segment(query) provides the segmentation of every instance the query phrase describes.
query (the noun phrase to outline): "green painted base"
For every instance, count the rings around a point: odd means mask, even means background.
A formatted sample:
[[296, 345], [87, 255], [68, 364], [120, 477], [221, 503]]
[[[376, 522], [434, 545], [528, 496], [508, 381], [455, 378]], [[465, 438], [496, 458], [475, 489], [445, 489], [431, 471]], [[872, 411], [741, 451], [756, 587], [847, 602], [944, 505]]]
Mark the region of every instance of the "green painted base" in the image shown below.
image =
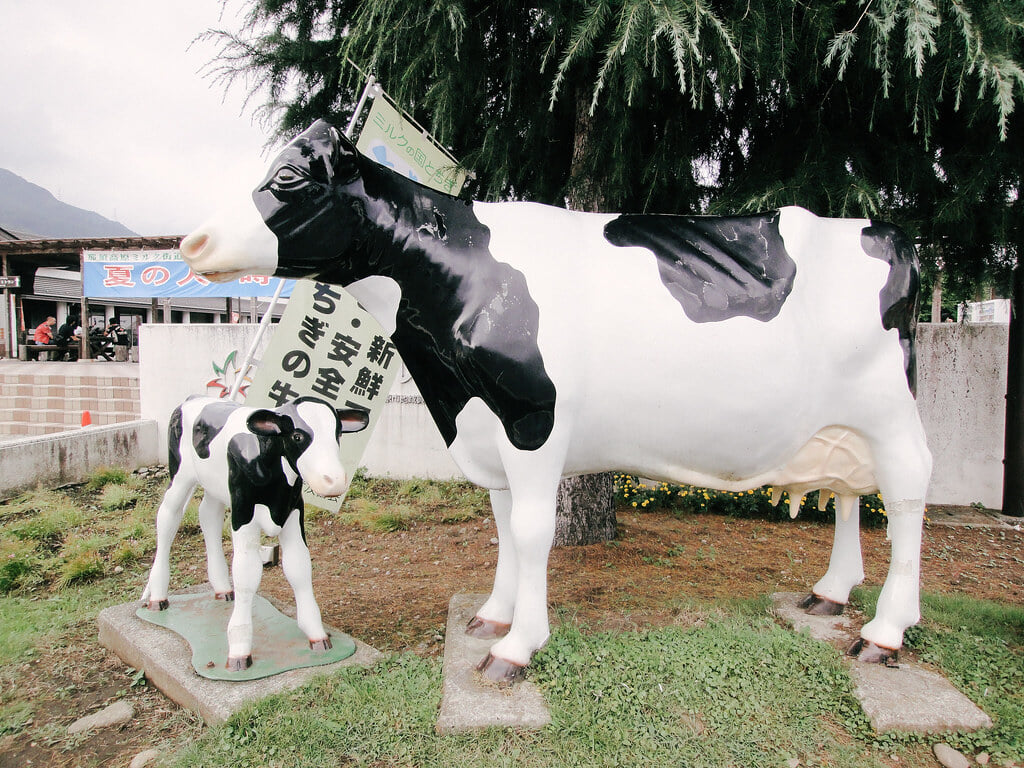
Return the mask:
[[226, 670], [227, 654], [226, 627], [235, 603], [215, 599], [211, 593], [171, 595], [169, 609], [153, 612], [143, 606], [135, 612], [139, 618], [171, 630], [185, 639], [192, 649], [192, 664], [198, 674], [209, 679], [231, 681], [246, 681], [268, 677], [293, 669], [331, 664], [355, 654], [356, 646], [351, 637], [342, 633], [331, 633], [332, 648], [325, 651], [310, 650], [308, 639], [298, 628], [295, 620], [282, 614], [264, 598], [256, 596], [253, 609], [253, 665], [246, 670], [233, 672]]

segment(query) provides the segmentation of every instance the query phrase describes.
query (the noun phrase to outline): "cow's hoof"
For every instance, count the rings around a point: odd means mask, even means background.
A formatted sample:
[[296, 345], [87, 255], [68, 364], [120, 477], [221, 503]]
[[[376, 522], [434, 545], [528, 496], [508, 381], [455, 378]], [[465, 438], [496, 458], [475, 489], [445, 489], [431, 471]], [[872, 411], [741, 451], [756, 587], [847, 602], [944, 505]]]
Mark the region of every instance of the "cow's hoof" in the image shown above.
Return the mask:
[[235, 594], [233, 590], [225, 592], [215, 592], [215, 600], [222, 600], [228, 602], [232, 602], [235, 598]]
[[150, 611], [161, 611], [169, 609], [169, 602], [166, 598], [161, 600], [149, 600], [146, 606]]
[[332, 643], [329, 635], [321, 639], [309, 641], [309, 646], [311, 650], [318, 651], [325, 651], [332, 648]]
[[464, 633], [470, 636], [481, 639], [493, 639], [503, 637], [509, 632], [511, 625], [509, 624], [488, 620], [475, 616], [468, 624]]
[[525, 666], [496, 657], [489, 653], [475, 668], [486, 680], [504, 687], [510, 686], [525, 676]]
[[228, 657], [226, 664], [226, 670], [233, 672], [237, 672], [244, 671], [250, 667], [251, 667], [253, 662], [251, 653], [244, 657]]
[[842, 614], [845, 608], [845, 604], [836, 602], [826, 598], [821, 597], [813, 593], [811, 593], [798, 603], [798, 607], [804, 610], [808, 615], [823, 616], [836, 616]]
[[860, 663], [879, 664], [890, 667], [898, 667], [898, 649], [889, 649], [858, 637], [858, 640], [848, 649], [848, 655], [855, 657]]

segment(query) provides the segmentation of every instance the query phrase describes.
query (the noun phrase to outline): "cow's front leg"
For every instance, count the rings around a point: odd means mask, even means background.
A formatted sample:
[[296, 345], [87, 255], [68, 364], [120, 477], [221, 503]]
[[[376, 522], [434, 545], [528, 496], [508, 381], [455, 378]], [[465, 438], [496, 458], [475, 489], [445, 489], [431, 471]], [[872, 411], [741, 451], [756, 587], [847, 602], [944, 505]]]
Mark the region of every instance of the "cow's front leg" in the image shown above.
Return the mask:
[[162, 610], [168, 608], [168, 594], [170, 570], [169, 553], [180, 524], [184, 509], [196, 487], [196, 482], [186, 478], [182, 471], [172, 481], [164, 495], [156, 516], [156, 550], [148, 579], [141, 598], [142, 602], [151, 610]]
[[840, 615], [849, 599], [850, 590], [865, 579], [859, 533], [859, 496], [845, 496], [836, 496], [836, 514], [834, 540], [828, 571], [814, 586], [811, 593], [800, 604], [810, 615]]
[[488, 639], [501, 637], [507, 634], [510, 629], [515, 609], [515, 601], [518, 577], [518, 564], [515, 546], [512, 539], [511, 528], [512, 494], [507, 490], [491, 490], [490, 495], [497, 531], [498, 545], [497, 563], [492, 592], [490, 596], [467, 626], [466, 633], [475, 637]]
[[254, 520], [232, 532], [233, 555], [232, 564], [232, 574], [235, 590], [235, 603], [227, 628], [228, 650], [227, 669], [234, 671], [242, 671], [252, 665], [252, 618], [254, 598], [262, 577], [263, 565], [259, 550], [261, 529]]
[[199, 507], [198, 515], [206, 549], [208, 578], [214, 590], [216, 600], [234, 600], [234, 594], [223, 549], [223, 528], [226, 506], [206, 494]]
[[535, 651], [542, 647], [549, 635], [547, 608], [547, 562], [555, 531], [556, 479], [552, 482], [529, 482], [512, 486], [512, 503], [509, 534], [518, 564], [513, 619], [508, 634], [492, 646], [491, 651], [477, 668], [489, 679], [501, 683], [512, 682], [519, 677]]
[[314, 596], [310, 554], [302, 534], [299, 512], [292, 512], [278, 536], [282, 550], [281, 562], [284, 573], [293, 590], [296, 604], [296, 619], [298, 627], [308, 637], [310, 648], [316, 650], [326, 650], [332, 647], [329, 635], [323, 627], [319, 608]]

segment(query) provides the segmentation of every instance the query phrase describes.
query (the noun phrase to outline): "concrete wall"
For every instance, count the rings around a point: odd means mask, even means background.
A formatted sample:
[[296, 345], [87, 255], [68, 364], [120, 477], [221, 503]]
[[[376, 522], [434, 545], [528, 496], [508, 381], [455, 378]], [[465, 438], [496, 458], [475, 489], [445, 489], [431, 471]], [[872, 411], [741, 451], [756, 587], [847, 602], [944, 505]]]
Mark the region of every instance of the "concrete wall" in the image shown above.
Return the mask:
[[928, 498], [931, 503], [968, 504], [979, 502], [990, 508], [1002, 508], [1003, 452], [1007, 363], [1008, 325], [991, 323], [977, 324], [921, 324], [918, 333], [918, 405], [934, 461], [933, 473]]
[[[224, 387], [230, 387], [257, 332], [258, 324], [143, 324], [140, 329], [139, 359], [140, 367], [141, 418], [156, 420], [161, 439], [165, 444], [169, 417], [174, 408], [191, 395], [219, 395]], [[256, 360], [260, 357], [274, 331], [270, 327], [257, 349]], [[217, 369], [225, 369], [225, 362], [234, 351], [234, 362], [221, 374]]]
[[[945, 324], [921, 324], [918, 335], [918, 404], [935, 462], [928, 502], [934, 503], [967, 504], [979, 501], [989, 507], [1001, 507], [1002, 463], [1008, 326], [996, 324]], [[239, 365], [255, 334], [256, 325], [145, 325], [142, 330], [141, 361], [142, 417], [157, 420], [162, 441], [170, 411], [188, 395], [219, 391], [206, 385], [233, 349]], [[370, 475], [445, 479], [462, 477], [408, 374], [401, 372], [362, 461]]]
[[82, 428], [56, 434], [18, 439], [0, 444], [0, 491], [6, 492], [31, 487], [42, 481], [55, 485], [84, 480], [101, 467], [119, 467], [131, 469], [166, 462], [166, 449], [160, 449], [156, 422], [140, 420], [110, 426]]

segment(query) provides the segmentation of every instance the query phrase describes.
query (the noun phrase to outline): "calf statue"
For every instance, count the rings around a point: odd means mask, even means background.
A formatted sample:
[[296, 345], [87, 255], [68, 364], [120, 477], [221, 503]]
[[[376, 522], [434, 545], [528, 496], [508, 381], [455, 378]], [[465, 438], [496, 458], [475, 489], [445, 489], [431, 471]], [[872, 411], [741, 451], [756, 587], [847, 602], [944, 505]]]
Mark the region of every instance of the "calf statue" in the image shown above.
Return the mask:
[[556, 489], [562, 476], [620, 470], [651, 478], [736, 491], [770, 484], [797, 497], [809, 489], [830, 489], [840, 500], [831, 565], [807, 601], [808, 611], [836, 612], [863, 577], [858, 531], [857, 496], [880, 489], [887, 509], [893, 558], [875, 613], [852, 652], [865, 661], [886, 661], [901, 647], [904, 629], [918, 621], [920, 539], [931, 458], [914, 400], [916, 303], [920, 277], [912, 242], [896, 227], [870, 220], [824, 220], [798, 207], [736, 217], [592, 214], [524, 202], [484, 203], [455, 199], [406, 179], [360, 155], [332, 125], [319, 120], [283, 150], [256, 191], [182, 240], [181, 254], [195, 272], [215, 281], [255, 274], [313, 278], [345, 286], [391, 335], [455, 461], [468, 479], [488, 489], [500, 537], [493, 591], [466, 631], [497, 640], [479, 667], [490, 679], [513, 679], [548, 638], [546, 566], [555, 526]]
[[[313, 594], [311, 561], [304, 534], [302, 489], [303, 479], [315, 493], [327, 497], [342, 495], [349, 484], [338, 447], [341, 433], [364, 430], [369, 416], [362, 410], [337, 411], [327, 402], [306, 396], [274, 409], [246, 407], [232, 401], [208, 397], [193, 397], [174, 410], [169, 423], [169, 469], [171, 481], [157, 513], [157, 548], [142, 600], [152, 611], [168, 608], [169, 552], [185, 507], [198, 484], [205, 490], [198, 514], [205, 541], [209, 579], [217, 598], [236, 601], [228, 625], [228, 670], [243, 670], [252, 664], [252, 603], [262, 575], [260, 533], [279, 537], [283, 571], [294, 592], [298, 625], [315, 651], [332, 648]], [[222, 545], [225, 509], [231, 508], [233, 558], [230, 579]]]

